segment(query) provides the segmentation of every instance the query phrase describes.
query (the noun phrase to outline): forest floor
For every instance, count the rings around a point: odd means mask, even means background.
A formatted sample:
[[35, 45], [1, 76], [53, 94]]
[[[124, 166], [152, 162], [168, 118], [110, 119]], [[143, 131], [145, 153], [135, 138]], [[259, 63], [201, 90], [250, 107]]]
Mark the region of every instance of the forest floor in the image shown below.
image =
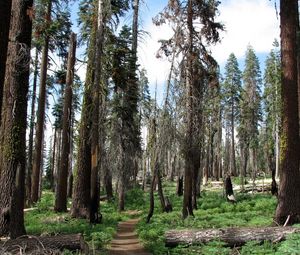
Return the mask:
[[117, 232], [114, 238], [111, 243], [111, 245], [108, 249], [108, 254], [111, 255], [151, 255], [151, 253], [148, 253], [144, 248], [140, 242], [138, 238], [138, 236], [135, 230], [136, 226], [140, 219], [136, 218], [134, 219], [130, 219], [126, 221], [118, 223]]
[[[202, 245], [185, 246], [181, 245], [174, 248], [165, 247], [165, 232], [170, 230], [238, 227], [266, 227], [274, 224], [273, 219], [277, 202], [276, 197], [272, 196], [269, 191], [249, 193], [243, 193], [235, 189], [237, 204], [228, 203], [224, 197], [222, 183], [209, 182], [207, 186], [201, 188], [201, 197], [197, 202], [198, 210], [193, 211], [195, 216], [182, 220], [181, 214], [182, 206], [182, 197], [176, 196], [176, 183], [165, 181], [163, 185], [164, 193], [170, 200], [174, 211], [165, 214], [161, 210], [159, 197], [155, 191], [155, 203], [154, 214], [149, 224], [145, 223], [149, 208], [149, 192], [145, 192], [138, 188], [126, 191], [126, 212], [118, 213], [117, 200], [109, 201], [101, 201], [101, 212], [103, 216], [101, 224], [92, 225], [86, 220], [72, 218], [69, 213], [57, 213], [53, 212], [54, 194], [48, 191], [44, 191], [41, 199], [34, 210], [28, 210], [25, 214], [25, 222], [27, 234], [36, 236], [64, 234], [75, 234], [82, 233], [90, 248], [91, 254], [112, 255], [130, 254], [143, 255], [197, 255], [201, 254], [206, 255], [243, 255], [262, 254], [267, 255], [300, 254], [300, 234], [293, 234], [284, 241], [279, 243], [264, 242], [266, 243], [249, 242], [241, 247], [230, 248], [218, 240]], [[233, 178], [234, 189], [240, 185], [238, 178]], [[252, 186], [252, 182], [248, 178], [248, 185]], [[264, 184], [269, 183], [267, 179], [264, 179]], [[261, 180], [256, 180], [258, 185]], [[63, 254], [72, 254], [66, 252]]]

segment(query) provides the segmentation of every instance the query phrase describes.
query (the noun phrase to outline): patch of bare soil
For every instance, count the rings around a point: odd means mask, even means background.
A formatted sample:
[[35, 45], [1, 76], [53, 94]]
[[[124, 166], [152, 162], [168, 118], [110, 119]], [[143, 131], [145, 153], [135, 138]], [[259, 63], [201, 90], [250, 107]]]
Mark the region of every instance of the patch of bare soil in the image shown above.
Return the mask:
[[108, 250], [108, 254], [111, 255], [151, 255], [151, 253], [147, 252], [141, 244], [135, 231], [136, 224], [138, 223], [139, 219], [131, 219], [126, 221], [118, 223], [117, 233], [115, 237], [111, 242], [111, 246]]

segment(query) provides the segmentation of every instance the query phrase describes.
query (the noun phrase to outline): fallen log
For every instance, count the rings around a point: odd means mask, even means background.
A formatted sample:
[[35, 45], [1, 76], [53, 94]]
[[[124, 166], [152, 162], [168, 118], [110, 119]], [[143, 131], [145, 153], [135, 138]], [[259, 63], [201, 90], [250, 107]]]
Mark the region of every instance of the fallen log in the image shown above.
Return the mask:
[[69, 235], [43, 236], [44, 237], [30, 236], [25, 236], [15, 239], [11, 239], [0, 243], [0, 253], [3, 254], [48, 254], [49, 252], [53, 252], [50, 254], [59, 254], [58, 252], [65, 250], [79, 251], [83, 254], [89, 254], [89, 249], [87, 244], [84, 240], [82, 234], [71, 234]]
[[211, 241], [216, 240], [224, 242], [230, 247], [241, 246], [250, 241], [256, 241], [260, 242], [267, 241], [277, 242], [281, 241], [285, 239], [286, 235], [297, 232], [300, 232], [300, 228], [290, 227], [280, 227], [248, 228], [242, 227], [244, 228], [232, 228], [214, 229], [192, 230], [175, 230], [169, 231], [165, 233], [165, 245], [169, 247], [174, 247], [181, 244], [188, 245], [200, 244], [207, 243]]
[[255, 192], [259, 193], [260, 192], [270, 192], [271, 190], [271, 184], [267, 184], [263, 185], [259, 184], [260, 185], [255, 185], [254, 188], [251, 184], [251, 186], [246, 186], [243, 191], [244, 193]]

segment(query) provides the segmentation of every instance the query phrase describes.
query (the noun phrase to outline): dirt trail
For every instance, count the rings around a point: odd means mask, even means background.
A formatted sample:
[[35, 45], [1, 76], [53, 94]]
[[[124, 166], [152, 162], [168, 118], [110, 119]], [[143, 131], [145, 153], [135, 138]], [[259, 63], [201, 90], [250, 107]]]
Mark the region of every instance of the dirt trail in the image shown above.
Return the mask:
[[135, 231], [136, 224], [138, 223], [139, 219], [131, 219], [126, 221], [118, 223], [117, 233], [115, 237], [111, 242], [111, 246], [108, 250], [108, 254], [111, 255], [151, 255], [151, 253], [147, 252], [142, 245], [138, 239], [138, 237]]

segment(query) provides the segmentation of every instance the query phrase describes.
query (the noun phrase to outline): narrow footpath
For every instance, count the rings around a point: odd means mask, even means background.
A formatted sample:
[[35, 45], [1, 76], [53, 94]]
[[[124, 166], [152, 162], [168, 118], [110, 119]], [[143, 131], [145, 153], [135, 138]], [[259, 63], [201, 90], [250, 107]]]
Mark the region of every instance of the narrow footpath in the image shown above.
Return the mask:
[[135, 232], [136, 224], [138, 223], [139, 219], [132, 219], [122, 222], [119, 223], [117, 229], [117, 233], [115, 237], [111, 242], [111, 246], [108, 250], [108, 254], [111, 255], [152, 255], [152, 254], [146, 251], [140, 242], [136, 233]]

